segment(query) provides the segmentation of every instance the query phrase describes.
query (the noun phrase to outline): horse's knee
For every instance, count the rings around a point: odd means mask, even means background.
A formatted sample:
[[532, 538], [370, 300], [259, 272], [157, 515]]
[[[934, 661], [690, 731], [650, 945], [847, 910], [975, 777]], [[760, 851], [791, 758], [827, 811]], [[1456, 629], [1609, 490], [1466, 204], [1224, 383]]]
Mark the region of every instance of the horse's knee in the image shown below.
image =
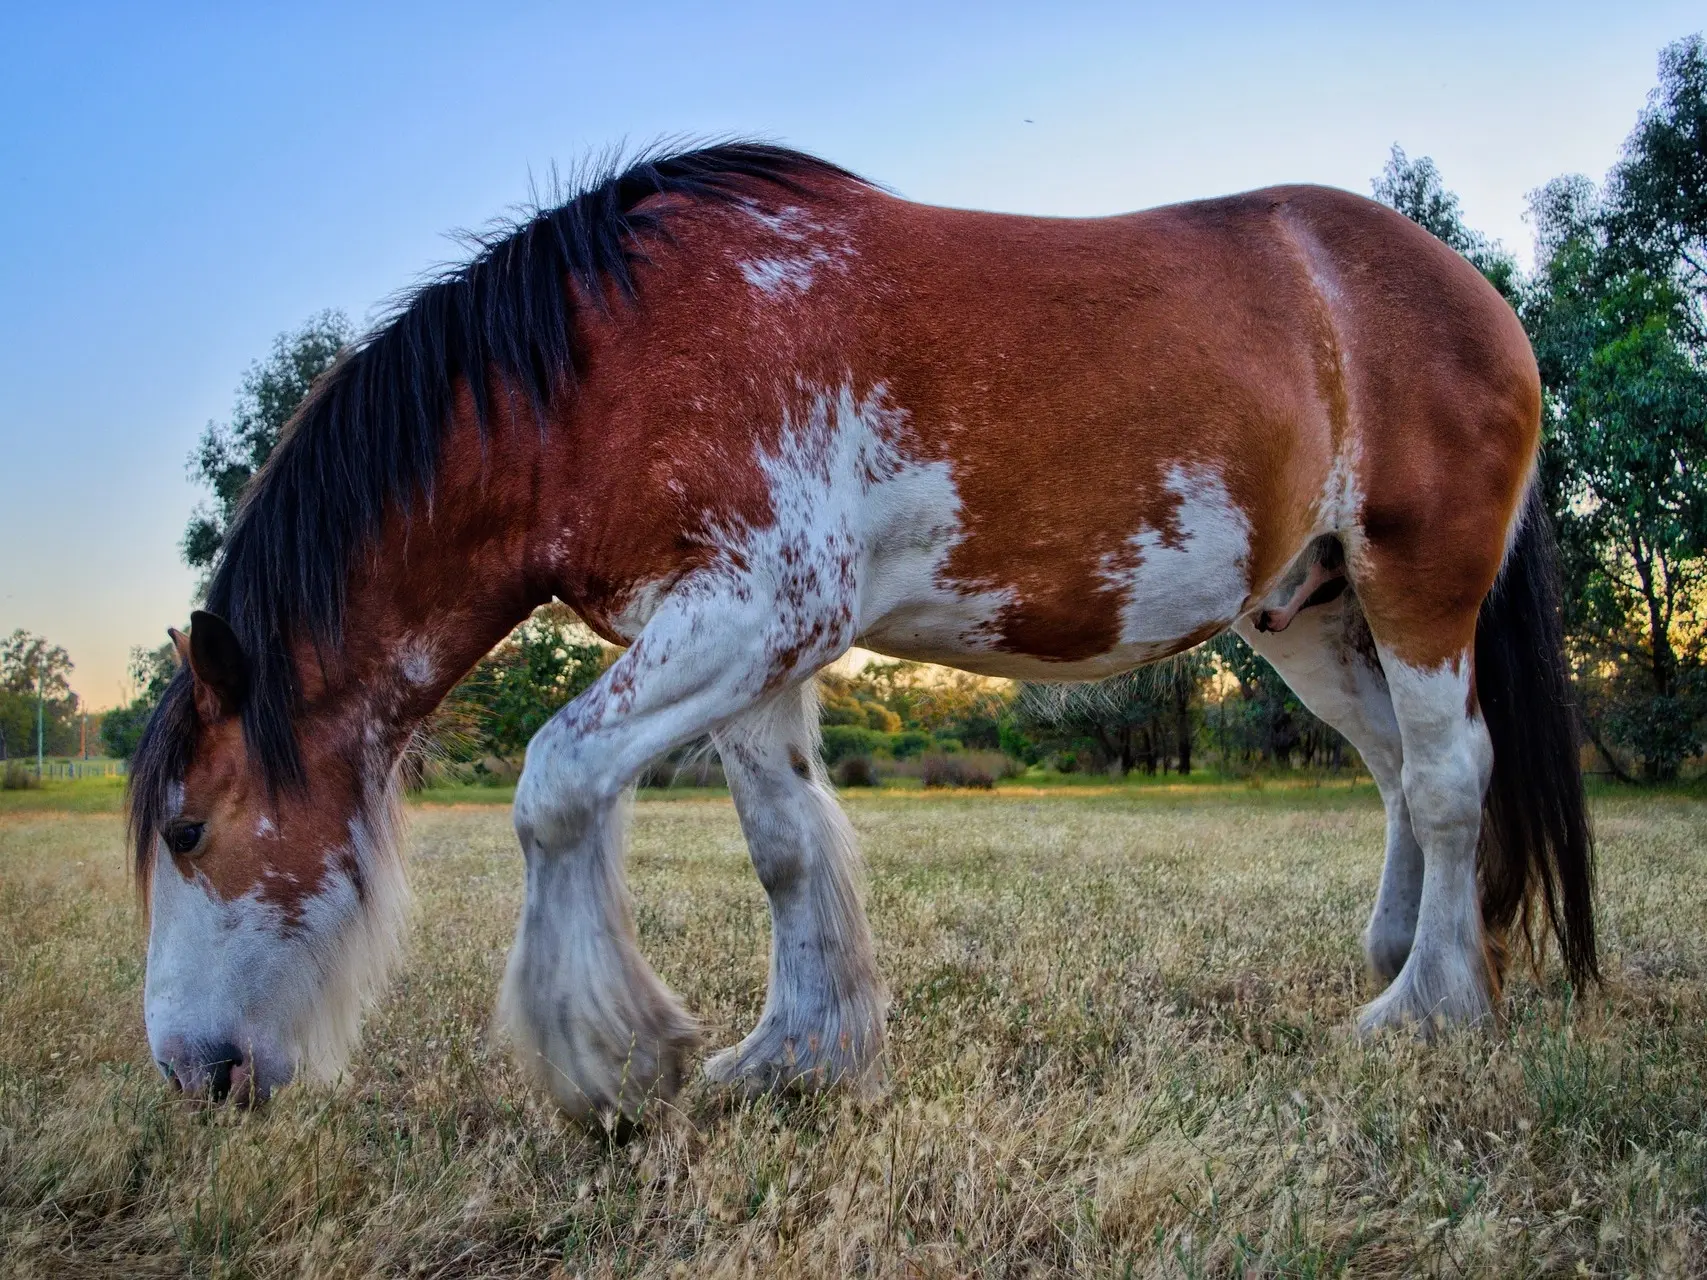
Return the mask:
[[620, 795], [622, 791], [596, 763], [577, 739], [553, 720], [541, 729], [530, 744], [513, 803], [513, 824], [524, 851], [558, 851], [573, 848]]

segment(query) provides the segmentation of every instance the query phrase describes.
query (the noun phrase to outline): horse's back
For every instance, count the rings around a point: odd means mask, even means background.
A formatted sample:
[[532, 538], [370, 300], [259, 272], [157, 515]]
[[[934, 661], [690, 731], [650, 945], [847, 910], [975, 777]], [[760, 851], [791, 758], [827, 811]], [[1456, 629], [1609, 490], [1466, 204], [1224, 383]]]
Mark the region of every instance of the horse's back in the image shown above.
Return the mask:
[[[1313, 537], [1372, 519], [1406, 528], [1444, 506], [1439, 484], [1471, 457], [1488, 498], [1471, 502], [1477, 520], [1534, 451], [1521, 432], [1524, 347], [1510, 341], [1509, 309], [1460, 257], [1392, 211], [1347, 193], [1312, 187], [1279, 188], [1108, 218], [1045, 219], [934, 208], [834, 181], [773, 206], [714, 210], [684, 218], [641, 277], [646, 350], [710, 333], [718, 341], [695, 361], [623, 370], [615, 345], [612, 418], [632, 423], [659, 462], [641, 476], [716, 529], [776, 519], [782, 489], [842, 466], [858, 492], [801, 499], [816, 516], [847, 508], [865, 558], [859, 621], [868, 641], [895, 652], [1012, 673], [1099, 674], [1183, 648], [1227, 627], [1275, 584]], [[1403, 497], [1410, 477], [1421, 475], [1433, 507]]]

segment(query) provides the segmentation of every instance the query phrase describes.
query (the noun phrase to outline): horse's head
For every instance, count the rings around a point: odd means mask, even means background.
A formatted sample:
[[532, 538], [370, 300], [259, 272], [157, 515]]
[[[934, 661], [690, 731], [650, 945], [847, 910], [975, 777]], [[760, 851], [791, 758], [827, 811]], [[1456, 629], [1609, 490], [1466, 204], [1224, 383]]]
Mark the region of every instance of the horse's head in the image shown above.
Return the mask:
[[253, 692], [251, 663], [231, 628], [216, 615], [197, 613], [188, 637], [173, 631], [183, 666], [150, 722], [133, 763], [130, 802], [138, 887], [151, 914], [144, 1012], [152, 1054], [163, 1073], [188, 1093], [258, 1102], [301, 1070], [325, 1077], [341, 1067], [358, 1028], [362, 1008], [388, 968], [403, 902], [400, 867], [391, 846], [394, 805], [389, 755], [336, 700], [299, 700], [285, 728], [298, 744], [287, 779], [256, 754], [268, 750], [267, 726], [244, 715]]

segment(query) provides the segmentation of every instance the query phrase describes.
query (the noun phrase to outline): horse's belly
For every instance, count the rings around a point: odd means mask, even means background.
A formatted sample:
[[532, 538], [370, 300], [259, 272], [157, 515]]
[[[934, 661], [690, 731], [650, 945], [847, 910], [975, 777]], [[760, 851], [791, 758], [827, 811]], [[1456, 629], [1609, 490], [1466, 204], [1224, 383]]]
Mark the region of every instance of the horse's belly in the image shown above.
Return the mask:
[[1036, 681], [1077, 681], [1102, 679], [1183, 652], [1229, 629], [1231, 617], [1208, 619], [1202, 625], [1159, 642], [1118, 643], [1105, 652], [1088, 658], [1065, 658], [1043, 653], [1028, 653], [987, 645], [981, 638], [992, 623], [956, 606], [917, 605], [899, 612], [861, 634], [856, 643], [886, 657], [945, 665], [985, 675]]
[[[956, 494], [945, 476], [926, 468], [880, 500], [868, 529], [861, 592], [859, 644], [889, 656], [939, 663], [987, 674], [1028, 679], [1097, 679], [1181, 652], [1225, 630], [1251, 605], [1249, 524], [1218, 482], [1179, 472], [1170, 479], [1181, 500], [1168, 537], [1142, 527], [1130, 536], [1120, 554], [1091, 565], [1062, 554], [1056, 566], [1037, 558], [994, 575], [994, 585], [956, 580], [948, 559], [962, 536]], [[1099, 641], [1087, 651], [1085, 620], [1094, 616]]]

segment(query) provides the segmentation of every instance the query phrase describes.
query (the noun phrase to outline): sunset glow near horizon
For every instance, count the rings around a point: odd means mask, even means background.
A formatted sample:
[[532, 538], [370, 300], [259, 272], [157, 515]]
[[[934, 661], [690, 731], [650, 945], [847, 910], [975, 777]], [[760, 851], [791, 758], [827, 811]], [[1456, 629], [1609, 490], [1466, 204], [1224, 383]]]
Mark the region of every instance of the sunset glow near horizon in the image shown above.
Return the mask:
[[496, 18], [433, 2], [404, 7], [294, 6], [287, 18], [216, 9], [166, 16], [114, 6], [16, 6], [0, 19], [9, 70], [0, 85], [0, 171], [7, 175], [0, 262], [0, 499], [13, 535], [0, 577], [0, 636], [21, 626], [69, 649], [74, 686], [93, 709], [121, 700], [129, 648], [157, 643], [190, 613], [195, 579], [177, 545], [199, 493], [184, 463], [207, 421], [228, 418], [239, 378], [281, 332], [330, 307], [370, 320], [398, 290], [459, 251], [444, 233], [503, 215], [549, 174], [616, 145], [664, 137], [759, 136], [822, 154], [919, 201], [1044, 214], [1101, 214], [1288, 181], [1324, 182], [1366, 193], [1394, 143], [1436, 160], [1470, 224], [1529, 259], [1526, 195], [1560, 173], [1605, 174], [1654, 82], [1659, 48], [1703, 26], [1699, 4], [1451, 4], [1398, 13], [1352, 5], [1258, 6], [815, 6], [512, 6]]

